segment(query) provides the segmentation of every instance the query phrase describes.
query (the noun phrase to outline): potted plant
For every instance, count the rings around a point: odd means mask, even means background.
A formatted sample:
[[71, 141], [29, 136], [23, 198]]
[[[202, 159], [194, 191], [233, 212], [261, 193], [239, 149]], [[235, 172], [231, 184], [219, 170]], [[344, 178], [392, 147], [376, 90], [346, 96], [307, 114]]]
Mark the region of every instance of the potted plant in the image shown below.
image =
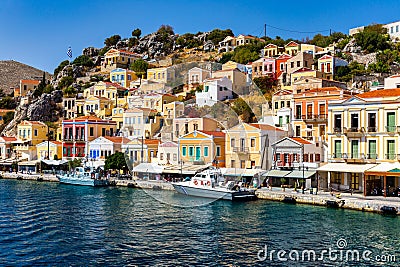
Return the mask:
[[280, 180], [281, 182], [281, 186], [283, 191], [285, 192], [285, 187], [286, 179], [285, 178], [281, 178]]

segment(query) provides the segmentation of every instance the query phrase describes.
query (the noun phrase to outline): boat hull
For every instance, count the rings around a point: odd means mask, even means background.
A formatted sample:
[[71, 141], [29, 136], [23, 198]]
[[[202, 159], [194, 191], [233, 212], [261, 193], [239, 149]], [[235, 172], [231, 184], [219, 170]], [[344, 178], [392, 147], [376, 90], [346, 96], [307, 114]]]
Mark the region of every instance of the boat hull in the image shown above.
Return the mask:
[[90, 179], [80, 178], [62, 177], [58, 177], [60, 183], [67, 184], [75, 185], [90, 186], [96, 187], [107, 186], [109, 185], [109, 182], [106, 180]]
[[172, 183], [175, 190], [179, 193], [190, 196], [208, 198], [216, 199], [233, 200], [251, 200], [256, 198], [255, 193], [248, 191], [229, 191], [221, 189], [209, 188], [201, 188], [184, 185], [177, 183]]

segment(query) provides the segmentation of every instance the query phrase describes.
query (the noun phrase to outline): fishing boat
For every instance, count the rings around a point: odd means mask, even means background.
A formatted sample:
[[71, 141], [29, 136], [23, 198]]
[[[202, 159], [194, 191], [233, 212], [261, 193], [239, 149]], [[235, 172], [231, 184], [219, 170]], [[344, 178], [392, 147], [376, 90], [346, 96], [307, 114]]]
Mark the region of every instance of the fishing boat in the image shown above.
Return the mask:
[[92, 186], [97, 187], [110, 185], [110, 181], [104, 177], [101, 177], [99, 173], [94, 171], [93, 168], [90, 168], [76, 167], [74, 172], [61, 175], [57, 175], [57, 177], [60, 183], [67, 184], [77, 185]]
[[256, 198], [255, 190], [250, 189], [242, 187], [240, 183], [236, 185], [234, 181], [229, 181], [225, 183], [225, 180], [218, 169], [208, 169], [196, 174], [196, 175], [190, 179], [180, 182], [172, 183], [173, 187], [179, 193], [190, 196], [209, 198], [217, 199], [232, 200], [251, 200]]

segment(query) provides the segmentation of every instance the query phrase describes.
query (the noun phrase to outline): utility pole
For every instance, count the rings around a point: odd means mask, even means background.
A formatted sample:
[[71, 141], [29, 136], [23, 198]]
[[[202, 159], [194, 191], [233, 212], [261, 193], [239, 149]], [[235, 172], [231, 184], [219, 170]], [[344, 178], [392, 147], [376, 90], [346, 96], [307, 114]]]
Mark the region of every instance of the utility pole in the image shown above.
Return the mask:
[[48, 140], [47, 145], [47, 159], [50, 160], [49, 148], [50, 136], [50, 128], [48, 124], [47, 126], [47, 142]]
[[144, 149], [144, 139], [142, 135], [141, 140], [142, 141], [141, 144], [142, 142], [141, 147], [141, 163], [143, 163]]
[[264, 24], [264, 37], [267, 37], [266, 32], [266, 24]]
[[332, 33], [332, 32], [331, 28], [330, 31], [330, 37]]

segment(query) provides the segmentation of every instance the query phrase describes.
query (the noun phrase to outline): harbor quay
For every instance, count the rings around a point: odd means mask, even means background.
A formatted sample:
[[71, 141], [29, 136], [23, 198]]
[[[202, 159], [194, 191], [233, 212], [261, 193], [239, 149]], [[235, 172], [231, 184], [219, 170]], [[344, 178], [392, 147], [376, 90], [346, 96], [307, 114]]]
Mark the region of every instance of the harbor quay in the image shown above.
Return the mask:
[[[262, 187], [256, 190], [256, 195], [258, 199], [282, 202], [293, 204], [302, 204], [318, 206], [324, 206], [334, 208], [348, 209], [366, 212], [382, 213], [382, 207], [389, 207], [394, 208], [399, 215], [400, 207], [400, 202], [398, 198], [393, 197], [373, 196], [363, 196], [362, 194], [340, 193], [341, 194], [321, 191], [311, 193], [308, 189], [304, 191], [300, 190], [286, 189], [283, 192], [282, 188], [274, 187], [269, 188], [265, 187]], [[148, 180], [136, 179], [132, 180], [128, 179], [115, 179], [115, 186], [128, 187], [141, 189], [164, 190], [173, 191], [174, 189], [171, 183], [161, 180]], [[4, 179], [12, 179], [51, 182], [59, 182], [56, 176], [52, 174], [27, 174], [2, 172], [0, 176]]]

